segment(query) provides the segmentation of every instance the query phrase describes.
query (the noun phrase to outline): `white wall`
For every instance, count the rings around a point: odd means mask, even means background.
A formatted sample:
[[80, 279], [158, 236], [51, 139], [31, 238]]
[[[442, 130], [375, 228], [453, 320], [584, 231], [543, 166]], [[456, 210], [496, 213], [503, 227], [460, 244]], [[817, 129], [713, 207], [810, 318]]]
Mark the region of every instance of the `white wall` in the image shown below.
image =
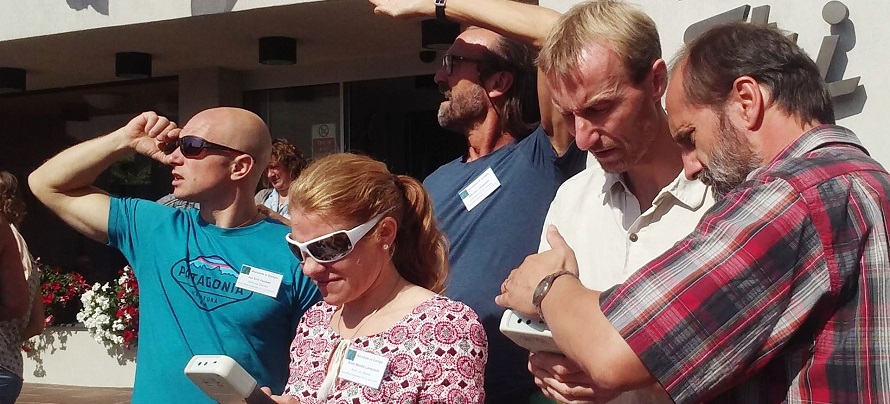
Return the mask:
[[23, 375], [24, 383], [34, 383], [102, 387], [132, 387], [134, 383], [136, 365], [135, 360], [136, 350], [124, 350], [120, 347], [110, 348], [95, 341], [83, 327], [59, 327], [53, 326], [46, 329], [42, 334], [31, 339], [32, 352], [24, 354]]
[[308, 3], [316, 0], [122, 0], [0, 0], [0, 41], [91, 29], [166, 20], [229, 11], [237, 11], [288, 4]]
[[[841, 43], [835, 57], [835, 64], [843, 64], [844, 56], [843, 44], [853, 45], [846, 53], [847, 64], [842, 78], [861, 77], [857, 91], [851, 95], [834, 99], [838, 123], [855, 131], [874, 157], [886, 166], [890, 166], [890, 143], [884, 139], [887, 114], [890, 109], [890, 77], [887, 73], [887, 66], [890, 61], [890, 47], [886, 43], [886, 38], [890, 37], [890, 25], [887, 21], [889, 5], [883, 0], [842, 0], [849, 10], [849, 23], [834, 28], [822, 19], [822, 8], [828, 1], [796, 0], [751, 1], [675, 0], [637, 0], [637, 4], [652, 17], [658, 26], [666, 61], [670, 59], [682, 45], [683, 34], [688, 26], [699, 21], [746, 4], [754, 7], [770, 5], [769, 21], [777, 23], [779, 28], [799, 33], [798, 44], [815, 59], [819, 51], [823, 37], [840, 31]], [[570, 0], [541, 0], [540, 5], [564, 12], [579, 1]]]

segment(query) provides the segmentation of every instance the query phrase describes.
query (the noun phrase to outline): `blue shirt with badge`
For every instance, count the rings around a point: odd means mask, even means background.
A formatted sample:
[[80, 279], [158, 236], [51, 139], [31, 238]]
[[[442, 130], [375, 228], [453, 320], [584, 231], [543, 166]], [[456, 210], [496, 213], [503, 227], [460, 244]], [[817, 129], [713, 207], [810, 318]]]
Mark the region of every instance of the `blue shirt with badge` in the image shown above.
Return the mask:
[[183, 371], [190, 358], [197, 354], [222, 354], [230, 356], [254, 377], [260, 386], [270, 386], [273, 392], [282, 392], [288, 377], [289, 347], [302, 314], [321, 297], [314, 283], [302, 274], [299, 263], [285, 244], [284, 237], [290, 229], [276, 221], [267, 219], [252, 225], [230, 229], [214, 226], [201, 219], [197, 209], [182, 210], [139, 199], [111, 198], [108, 226], [109, 245], [118, 248], [129, 261], [136, 275], [140, 291], [140, 322], [136, 377], [132, 403], [179, 402], [214, 402], [186, 377]]
[[516, 141], [472, 162], [459, 158], [442, 166], [425, 179], [424, 184], [431, 195], [438, 224], [449, 240], [450, 280], [444, 293], [451, 298], [465, 303], [476, 312], [483, 324], [489, 340], [489, 357], [486, 373], [485, 384], [487, 400], [495, 402], [506, 400], [506, 396], [529, 395], [537, 390], [527, 369], [527, 352], [501, 334], [498, 328], [503, 309], [494, 304], [494, 297], [500, 293], [500, 285], [513, 269], [519, 266], [526, 256], [537, 252], [543, 223], [550, 204], [563, 177], [556, 163], [557, 157], [545, 132], [540, 127], [524, 139]]

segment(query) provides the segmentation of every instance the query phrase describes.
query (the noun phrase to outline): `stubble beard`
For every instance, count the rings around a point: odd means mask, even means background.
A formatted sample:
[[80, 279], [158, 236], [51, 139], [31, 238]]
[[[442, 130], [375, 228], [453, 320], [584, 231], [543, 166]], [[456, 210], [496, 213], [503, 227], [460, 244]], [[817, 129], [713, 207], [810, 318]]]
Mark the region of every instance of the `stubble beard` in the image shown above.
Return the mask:
[[749, 174], [762, 166], [761, 160], [752, 149], [750, 143], [743, 139], [743, 134], [729, 122], [725, 115], [721, 113], [716, 145], [711, 156], [709, 167], [703, 169], [697, 178], [703, 183], [712, 187], [715, 198], [722, 198], [739, 185], [744, 182]]
[[450, 92], [450, 99], [445, 101], [440, 105], [437, 116], [440, 126], [449, 130], [460, 133], [467, 133], [477, 122], [480, 117], [484, 117], [487, 108], [484, 90], [481, 86], [475, 85], [465, 92]]

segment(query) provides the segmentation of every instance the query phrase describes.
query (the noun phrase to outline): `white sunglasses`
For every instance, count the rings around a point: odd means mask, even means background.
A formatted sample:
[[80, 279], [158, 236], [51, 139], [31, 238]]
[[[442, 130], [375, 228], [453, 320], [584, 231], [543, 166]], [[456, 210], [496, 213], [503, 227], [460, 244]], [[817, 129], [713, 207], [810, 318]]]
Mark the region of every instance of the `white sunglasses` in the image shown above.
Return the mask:
[[329, 263], [337, 261], [345, 257], [353, 250], [355, 245], [389, 212], [386, 212], [374, 217], [367, 222], [349, 230], [340, 230], [315, 238], [304, 243], [299, 242], [291, 238], [291, 233], [288, 233], [285, 238], [292, 252], [302, 264], [305, 259], [306, 255], [311, 256], [317, 263]]

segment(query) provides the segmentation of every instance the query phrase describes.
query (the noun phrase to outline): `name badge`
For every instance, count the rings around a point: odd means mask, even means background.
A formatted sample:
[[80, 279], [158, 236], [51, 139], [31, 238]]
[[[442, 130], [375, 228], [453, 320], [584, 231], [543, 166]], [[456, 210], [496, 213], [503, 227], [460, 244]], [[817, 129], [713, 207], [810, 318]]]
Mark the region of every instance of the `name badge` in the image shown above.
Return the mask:
[[243, 264], [235, 286], [243, 289], [255, 292], [275, 298], [277, 295], [284, 275]]
[[481, 175], [475, 179], [466, 187], [457, 194], [464, 204], [467, 210], [470, 211], [482, 201], [500, 187], [500, 183], [493, 171], [489, 166]]
[[342, 379], [347, 380], [376, 389], [379, 389], [384, 374], [388, 364], [389, 358], [382, 356], [358, 350], [348, 347], [339, 371], [338, 377]]

